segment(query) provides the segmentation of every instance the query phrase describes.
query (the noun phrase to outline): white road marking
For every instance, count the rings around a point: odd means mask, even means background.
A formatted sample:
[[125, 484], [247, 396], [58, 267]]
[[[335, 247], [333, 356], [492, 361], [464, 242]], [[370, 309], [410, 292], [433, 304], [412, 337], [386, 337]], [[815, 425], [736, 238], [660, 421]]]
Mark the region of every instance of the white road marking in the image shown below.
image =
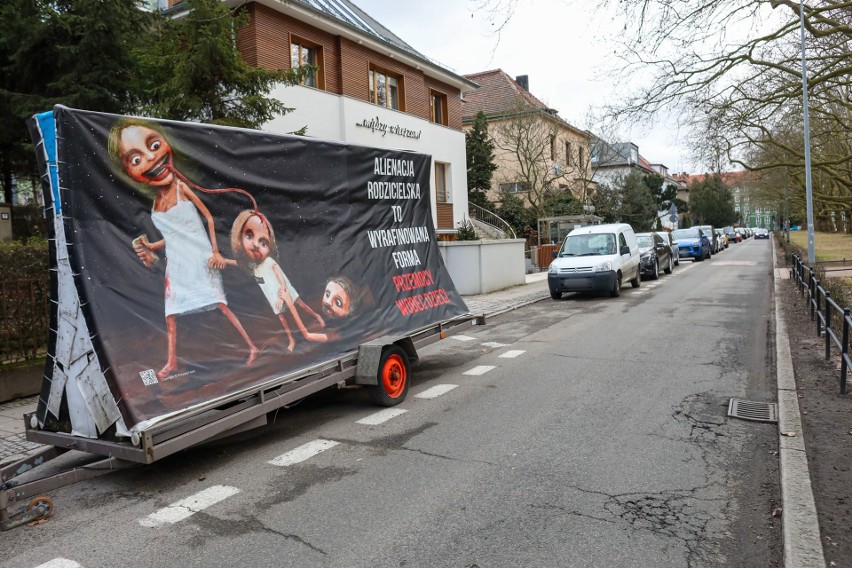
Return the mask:
[[359, 424], [370, 425], [377, 425], [385, 422], [395, 417], [403, 414], [408, 411], [404, 409], [394, 408], [389, 408], [368, 416], [355, 422]]
[[497, 367], [491, 366], [483, 365], [485, 366], [477, 366], [463, 373], [465, 375], [482, 375]]
[[155, 527], [165, 524], [173, 524], [189, 517], [241, 491], [237, 487], [217, 485], [201, 491], [193, 495], [172, 504], [138, 521], [144, 527]]
[[452, 338], [459, 341], [465, 342], [470, 341], [472, 341], [476, 338], [464, 335], [453, 335]]
[[56, 558], [54, 559], [35, 567], [38, 568], [82, 568], [80, 564], [74, 561], [63, 558]]
[[268, 463], [272, 465], [285, 467], [299, 463], [308, 459], [339, 444], [340, 443], [332, 440], [319, 439], [307, 443], [269, 461]]
[[522, 354], [526, 352], [525, 350], [510, 350], [498, 356], [500, 357], [498, 358], [515, 358]]
[[754, 261], [717, 261], [713, 263], [716, 266], [756, 266], [758, 262]]
[[481, 345], [488, 347], [495, 348], [501, 348], [507, 346], [507, 344], [504, 344], [496, 342], [483, 342]]
[[435, 398], [444, 394], [458, 387], [458, 385], [450, 384], [445, 384], [441, 385], [437, 385], [426, 390], [419, 394], [415, 395], [415, 398], [428, 399]]

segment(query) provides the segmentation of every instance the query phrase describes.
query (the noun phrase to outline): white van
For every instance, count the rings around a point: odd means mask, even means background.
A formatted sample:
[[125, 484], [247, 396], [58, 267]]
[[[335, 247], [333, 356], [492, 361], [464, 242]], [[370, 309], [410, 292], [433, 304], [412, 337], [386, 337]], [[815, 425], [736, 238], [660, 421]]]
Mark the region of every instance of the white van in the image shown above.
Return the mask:
[[568, 234], [559, 252], [549, 267], [548, 280], [551, 297], [558, 300], [564, 292], [607, 292], [614, 297], [619, 296], [622, 283], [628, 279], [634, 288], [639, 288], [641, 281], [639, 247], [632, 227], [627, 224], [607, 224], [582, 227], [575, 229]]

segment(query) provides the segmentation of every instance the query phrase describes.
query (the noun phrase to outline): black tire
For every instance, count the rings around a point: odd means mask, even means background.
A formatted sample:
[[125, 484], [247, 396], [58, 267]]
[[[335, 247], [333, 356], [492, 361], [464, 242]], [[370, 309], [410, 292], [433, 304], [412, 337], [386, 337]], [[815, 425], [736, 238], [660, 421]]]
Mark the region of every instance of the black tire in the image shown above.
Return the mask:
[[550, 293], [550, 297], [555, 300], [557, 300], [561, 298], [562, 297], [562, 293], [561, 292], [557, 292], [551, 291]]
[[409, 360], [407, 355], [403, 349], [397, 345], [388, 345], [383, 348], [377, 374], [378, 385], [367, 385], [367, 391], [372, 401], [378, 405], [389, 407], [397, 405], [404, 401], [409, 389], [411, 373]]
[[650, 278], [653, 280], [655, 280], [659, 279], [659, 263], [658, 259], [656, 259], [654, 264], [654, 268]]
[[673, 260], [671, 256], [670, 256], [668, 260], [668, 262], [667, 267], [663, 271], [667, 274], [671, 274], [673, 270]]
[[631, 286], [634, 288], [639, 288], [641, 285], [641, 271], [638, 267], [637, 269], [636, 278], [630, 280]]
[[679, 254], [675, 257], [674, 262], [675, 266], [679, 266], [680, 262]]
[[614, 282], [613, 288], [609, 292], [611, 297], [619, 297], [621, 288], [622, 281], [622, 277], [621, 273], [617, 273], [616, 278]]

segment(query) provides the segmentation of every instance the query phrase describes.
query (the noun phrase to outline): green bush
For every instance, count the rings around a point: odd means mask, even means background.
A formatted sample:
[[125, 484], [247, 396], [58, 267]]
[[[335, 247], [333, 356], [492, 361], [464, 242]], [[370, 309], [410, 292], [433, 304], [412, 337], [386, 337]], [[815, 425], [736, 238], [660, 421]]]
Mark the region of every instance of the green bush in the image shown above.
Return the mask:
[[0, 273], [5, 281], [31, 279], [48, 281], [49, 260], [48, 241], [42, 237], [35, 237], [24, 242], [16, 241], [0, 242]]

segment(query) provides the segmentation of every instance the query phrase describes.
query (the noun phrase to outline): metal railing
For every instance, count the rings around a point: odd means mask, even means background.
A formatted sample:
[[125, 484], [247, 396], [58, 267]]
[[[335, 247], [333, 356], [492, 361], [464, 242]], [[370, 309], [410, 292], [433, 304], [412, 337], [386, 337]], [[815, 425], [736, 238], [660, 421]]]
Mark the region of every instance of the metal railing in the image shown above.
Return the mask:
[[517, 238], [515, 233], [510, 224], [496, 214], [473, 203], [469, 203], [468, 217], [491, 226], [498, 232], [505, 236], [501, 238]]
[[49, 317], [49, 289], [46, 281], [28, 280], [13, 280], [9, 281], [0, 281], [0, 363], [10, 363], [35, 359], [43, 355], [46, 351], [48, 339]]
[[847, 376], [852, 362], [849, 352], [850, 338], [850, 328], [852, 328], [852, 318], [849, 307], [842, 308], [831, 298], [831, 294], [821, 286], [813, 268], [806, 266], [798, 254], [792, 253], [792, 262], [791, 275], [802, 299], [807, 294], [807, 300], [809, 304], [811, 321], [815, 321], [817, 336], [825, 336], [825, 360], [830, 359], [832, 343], [840, 350], [841, 363], [840, 372], [840, 393], [846, 395]]

